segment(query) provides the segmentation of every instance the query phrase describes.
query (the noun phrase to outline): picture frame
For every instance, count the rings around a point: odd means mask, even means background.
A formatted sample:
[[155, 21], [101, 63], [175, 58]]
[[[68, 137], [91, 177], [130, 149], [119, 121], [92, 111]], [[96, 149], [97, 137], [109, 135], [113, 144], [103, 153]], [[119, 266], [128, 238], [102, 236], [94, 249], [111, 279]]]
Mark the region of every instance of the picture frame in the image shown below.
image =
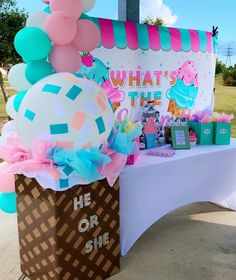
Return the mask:
[[173, 149], [177, 150], [186, 149], [190, 149], [191, 147], [190, 145], [189, 130], [187, 126], [171, 126], [170, 131], [171, 131], [172, 147]]

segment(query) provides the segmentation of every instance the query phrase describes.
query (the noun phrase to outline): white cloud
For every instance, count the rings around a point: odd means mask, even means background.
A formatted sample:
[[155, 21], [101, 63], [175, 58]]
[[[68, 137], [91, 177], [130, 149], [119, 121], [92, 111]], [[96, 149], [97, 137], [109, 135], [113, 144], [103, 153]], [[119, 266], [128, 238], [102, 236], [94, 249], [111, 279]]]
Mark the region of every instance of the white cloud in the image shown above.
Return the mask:
[[174, 14], [170, 7], [164, 4], [164, 0], [141, 0], [141, 20], [142, 20], [148, 17], [153, 18], [162, 18], [165, 22], [167, 26], [171, 26], [177, 21], [178, 17], [178, 16]]

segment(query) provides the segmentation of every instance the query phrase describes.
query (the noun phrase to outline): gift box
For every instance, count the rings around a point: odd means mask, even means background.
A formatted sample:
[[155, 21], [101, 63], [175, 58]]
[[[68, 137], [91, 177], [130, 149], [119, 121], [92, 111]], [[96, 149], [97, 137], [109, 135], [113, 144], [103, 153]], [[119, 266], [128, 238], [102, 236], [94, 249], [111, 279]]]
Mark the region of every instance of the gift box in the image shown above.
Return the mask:
[[145, 141], [146, 149], [151, 149], [156, 147], [156, 136], [158, 135], [154, 134], [145, 134]]
[[189, 128], [196, 132], [197, 127], [198, 123], [197, 122], [189, 121], [188, 120], [187, 124]]
[[18, 222], [21, 266], [22, 272], [32, 280], [83, 280], [87, 279], [98, 280], [106, 279], [111, 276], [118, 273], [120, 269], [119, 223], [119, 188], [118, 181], [112, 189], [108, 184], [106, 180], [98, 181], [89, 185], [83, 186], [76, 186], [64, 192], [58, 192], [48, 189], [43, 189], [36, 180], [21, 175], [16, 177], [16, 185], [18, 216]]
[[213, 132], [214, 128], [213, 123], [196, 123], [196, 128], [195, 133], [196, 131], [197, 139], [198, 139], [197, 144], [204, 145], [209, 145], [213, 144]]
[[[135, 154], [128, 156], [127, 160], [127, 164], [129, 165], [133, 165], [135, 164], [137, 160], [139, 155], [139, 149], [138, 151], [136, 154]], [[140, 139], [139, 137], [134, 140], [137, 144], [138, 146], [138, 148], [140, 148]]]
[[231, 123], [214, 123], [214, 144], [219, 145], [228, 145], [230, 144], [231, 136]]

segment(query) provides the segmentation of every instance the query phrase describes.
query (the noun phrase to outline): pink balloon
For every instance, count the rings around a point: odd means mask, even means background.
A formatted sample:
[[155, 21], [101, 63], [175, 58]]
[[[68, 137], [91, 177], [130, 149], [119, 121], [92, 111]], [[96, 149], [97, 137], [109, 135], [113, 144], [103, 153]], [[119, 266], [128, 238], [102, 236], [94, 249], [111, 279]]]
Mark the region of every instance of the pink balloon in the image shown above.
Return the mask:
[[50, 62], [52, 66], [56, 72], [76, 72], [79, 70], [81, 63], [81, 57], [79, 51], [74, 47], [70, 45], [63, 46], [59, 45], [54, 45], [51, 52], [49, 59]]
[[[0, 192], [7, 193], [15, 192], [15, 179], [13, 174], [11, 174], [5, 173], [0, 171]], [[4, 166], [5, 164], [6, 163], [2, 163], [1, 166]]]
[[50, 0], [50, 4], [51, 10], [52, 12], [59, 11], [64, 11], [69, 14], [68, 15], [77, 19], [79, 18], [81, 14], [83, 9], [82, 6], [82, 1], [80, 0]]
[[68, 16], [68, 14], [62, 11], [57, 11], [48, 16], [48, 17], [45, 24], [45, 30], [47, 33], [49, 37], [55, 44], [60, 45], [64, 45], [68, 44], [75, 38], [77, 29], [77, 20]]
[[77, 22], [77, 32], [75, 37], [72, 43], [76, 48], [83, 52], [89, 52], [96, 48], [98, 45], [101, 37], [100, 36], [100, 32], [97, 26], [92, 22], [90, 20], [82, 19]]

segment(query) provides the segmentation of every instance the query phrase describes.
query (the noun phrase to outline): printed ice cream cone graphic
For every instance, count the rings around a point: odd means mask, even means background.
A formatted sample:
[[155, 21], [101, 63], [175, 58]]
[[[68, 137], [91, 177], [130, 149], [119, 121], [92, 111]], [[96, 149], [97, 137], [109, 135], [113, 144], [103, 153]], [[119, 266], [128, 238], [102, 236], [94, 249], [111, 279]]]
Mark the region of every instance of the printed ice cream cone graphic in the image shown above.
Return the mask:
[[168, 112], [172, 113], [172, 115], [176, 116], [180, 116], [184, 111], [188, 109], [190, 110], [194, 108], [195, 102], [198, 92], [198, 85], [199, 87], [198, 78], [198, 74], [195, 65], [196, 64], [192, 61], [186, 61], [177, 71], [177, 77], [176, 75], [177, 80], [175, 85], [167, 91], [167, 97], [170, 101], [169, 103]]
[[106, 91], [108, 96], [113, 104], [114, 112], [120, 107], [121, 103], [124, 99], [125, 95], [124, 92], [119, 90], [119, 88], [114, 88], [110, 80], [105, 80], [101, 85], [102, 88]]
[[170, 100], [168, 108], [168, 112], [170, 112], [173, 116], [177, 116], [178, 118], [183, 112], [184, 114], [185, 109], [181, 109], [177, 106], [175, 101], [174, 100]]

